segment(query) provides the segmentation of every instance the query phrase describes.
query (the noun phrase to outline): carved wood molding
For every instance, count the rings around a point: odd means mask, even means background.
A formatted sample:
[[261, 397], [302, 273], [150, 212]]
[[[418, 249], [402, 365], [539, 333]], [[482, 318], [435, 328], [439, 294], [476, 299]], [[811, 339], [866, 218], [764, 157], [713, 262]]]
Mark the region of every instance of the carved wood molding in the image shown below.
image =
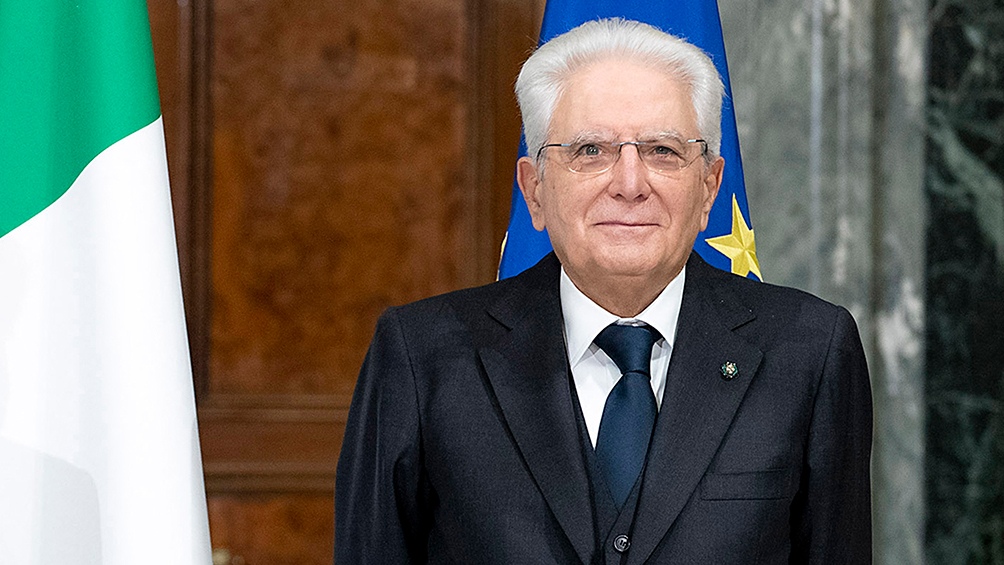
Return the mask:
[[182, 266], [188, 270], [188, 287], [185, 299], [196, 399], [200, 400], [209, 388], [209, 333], [212, 309], [211, 294], [210, 247], [212, 223], [212, 169], [211, 84], [212, 0], [193, 0], [190, 14], [191, 46], [188, 52], [190, 63], [190, 87], [191, 105], [189, 109], [187, 132], [190, 136], [190, 154], [187, 161], [188, 223], [190, 247], [187, 251], [188, 264]]
[[335, 471], [350, 400], [346, 397], [330, 395], [279, 395], [271, 396], [211, 395], [200, 403], [198, 412], [206, 486], [209, 494], [241, 492], [333, 492]]

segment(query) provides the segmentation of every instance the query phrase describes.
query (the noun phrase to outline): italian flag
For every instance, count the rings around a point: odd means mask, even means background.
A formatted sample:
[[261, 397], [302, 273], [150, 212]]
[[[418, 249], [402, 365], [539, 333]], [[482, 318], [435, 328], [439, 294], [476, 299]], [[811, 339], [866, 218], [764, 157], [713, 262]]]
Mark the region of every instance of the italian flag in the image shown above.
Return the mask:
[[137, 563], [204, 564], [211, 563], [205, 495], [160, 111], [146, 8], [144, 0], [2, 0], [0, 7], [0, 563], [13, 565], [86, 564], [129, 565]]

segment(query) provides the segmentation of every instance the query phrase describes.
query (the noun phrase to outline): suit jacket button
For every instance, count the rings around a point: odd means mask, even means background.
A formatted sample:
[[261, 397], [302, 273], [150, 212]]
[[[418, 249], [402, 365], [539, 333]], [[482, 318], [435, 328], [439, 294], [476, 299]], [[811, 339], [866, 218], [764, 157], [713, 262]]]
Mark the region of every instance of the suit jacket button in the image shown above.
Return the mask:
[[615, 551], [619, 553], [623, 553], [627, 551], [631, 545], [629, 537], [626, 535], [622, 534], [615, 537], [613, 541], [613, 547]]

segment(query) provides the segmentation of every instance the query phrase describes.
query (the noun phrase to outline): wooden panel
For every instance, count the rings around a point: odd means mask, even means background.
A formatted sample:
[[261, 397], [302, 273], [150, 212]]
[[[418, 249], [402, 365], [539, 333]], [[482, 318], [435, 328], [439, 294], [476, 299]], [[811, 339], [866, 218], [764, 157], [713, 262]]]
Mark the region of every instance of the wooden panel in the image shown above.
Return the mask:
[[387, 306], [494, 279], [506, 219], [519, 124], [511, 89], [517, 67], [534, 43], [543, 0], [288, 0], [194, 0], [149, 4], [166, 129], [171, 178], [196, 387], [213, 546], [229, 550], [232, 564], [331, 563], [334, 473], [352, 388], [377, 316]]
[[416, 3], [403, 0], [378, 2], [261, 1], [217, 0], [213, 12], [212, 121], [213, 152], [212, 315], [209, 389], [211, 393], [300, 394], [350, 394], [377, 316], [385, 307], [472, 284], [474, 213], [469, 207], [465, 156], [468, 113], [465, 77], [467, 24], [462, 0], [422, 3], [422, 18], [415, 18]]
[[331, 565], [333, 552], [333, 500], [330, 495], [312, 494], [250, 495], [215, 495], [209, 501], [211, 537], [216, 559], [229, 565]]

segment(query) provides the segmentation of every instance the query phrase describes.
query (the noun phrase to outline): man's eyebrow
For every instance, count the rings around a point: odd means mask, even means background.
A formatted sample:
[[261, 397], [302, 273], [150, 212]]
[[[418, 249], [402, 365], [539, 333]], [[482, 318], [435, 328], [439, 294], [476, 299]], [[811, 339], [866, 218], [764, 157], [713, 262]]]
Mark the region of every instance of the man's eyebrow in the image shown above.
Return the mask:
[[586, 142], [609, 142], [616, 138], [609, 131], [586, 130], [577, 133], [568, 143], [572, 145], [575, 145]]
[[665, 131], [660, 131], [648, 133], [639, 136], [639, 141], [651, 141], [669, 139], [671, 140], [682, 141], [688, 138], [675, 130], [663, 130]]
[[[615, 142], [619, 137], [610, 131], [602, 130], [584, 130], [575, 134], [573, 138], [566, 143], [570, 145], [575, 145], [592, 142]], [[656, 131], [645, 132], [633, 140], [636, 141], [643, 141], [648, 142], [662, 140], [684, 141], [688, 137], [676, 130], [662, 130]]]

